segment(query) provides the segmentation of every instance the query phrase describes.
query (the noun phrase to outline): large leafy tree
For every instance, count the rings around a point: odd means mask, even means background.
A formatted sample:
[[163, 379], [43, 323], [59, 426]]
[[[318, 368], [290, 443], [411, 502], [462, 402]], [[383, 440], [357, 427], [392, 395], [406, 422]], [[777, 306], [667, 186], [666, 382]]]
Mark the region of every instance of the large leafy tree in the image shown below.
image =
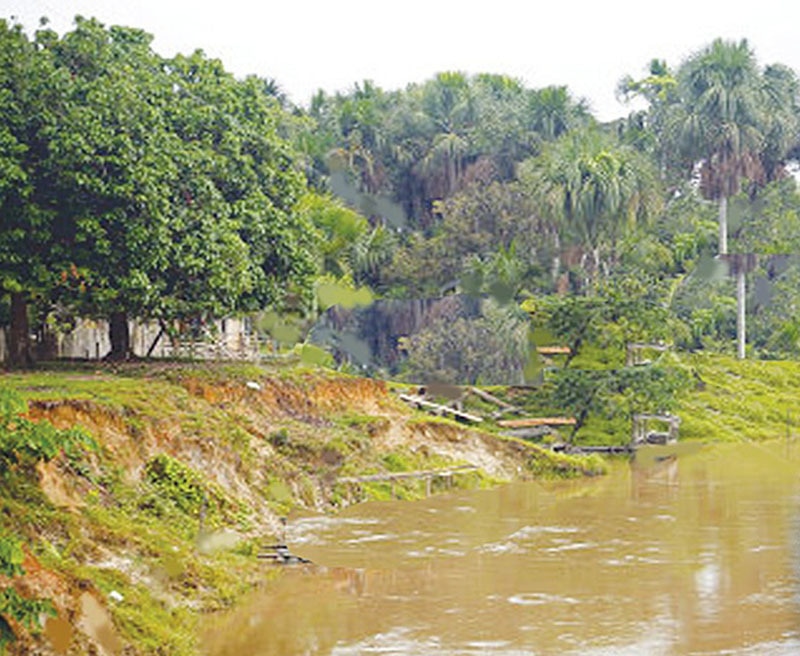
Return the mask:
[[[185, 203], [194, 207], [202, 204], [194, 195], [209, 193], [222, 204], [236, 236], [247, 248], [246, 274], [251, 281], [247, 290], [234, 290], [227, 302], [231, 310], [246, 311], [259, 309], [279, 301], [292, 285], [304, 288], [314, 270], [314, 253], [317, 234], [307, 215], [297, 211], [297, 205], [305, 193], [305, 181], [296, 164], [294, 154], [288, 142], [280, 136], [283, 118], [281, 108], [260, 79], [253, 77], [238, 81], [216, 60], [209, 59], [199, 51], [187, 57], [180, 56], [168, 62], [177, 96], [169, 112], [170, 124], [184, 143], [198, 149], [204, 162], [201, 166], [185, 173], [187, 182], [182, 191]], [[220, 215], [209, 207], [209, 214]]]
[[29, 39], [18, 25], [11, 25], [0, 19], [0, 292], [9, 298], [11, 307], [8, 362], [13, 366], [25, 365], [31, 362], [29, 338], [28, 309], [29, 302], [53, 284], [53, 271], [64, 267], [64, 251], [58, 247], [64, 238], [62, 228], [54, 219], [56, 206], [59, 200], [52, 184], [52, 171], [47, 165], [49, 154], [48, 141], [58, 130], [65, 76], [56, 68], [46, 47], [56, 36], [45, 29], [38, 33], [35, 40]]
[[2, 84], [11, 101], [2, 122], [6, 133], [4, 165], [23, 182], [3, 197], [5, 229], [0, 244], [3, 253], [3, 288], [15, 297], [40, 287], [50, 300], [70, 301], [80, 311], [111, 319], [112, 358], [127, 357], [129, 349], [128, 318], [189, 319], [257, 309], [279, 301], [288, 292], [304, 290], [315, 265], [311, 253], [317, 232], [294, 207], [306, 187], [287, 142], [281, 136], [283, 112], [268, 83], [255, 77], [237, 82], [219, 63], [199, 53], [166, 61], [151, 50], [151, 36], [137, 29], [104, 26], [97, 21], [78, 18], [74, 29], [60, 38], [47, 31], [31, 45], [18, 28], [4, 30], [2, 56], [13, 62]]
[[149, 316], [160, 297], [160, 281], [177, 245], [171, 190], [179, 147], [164, 120], [163, 109], [170, 103], [171, 89], [158, 57], [150, 50], [150, 36], [139, 30], [114, 27], [107, 30], [99, 21], [77, 19], [75, 29], [51, 46], [56, 64], [69, 74], [70, 82], [64, 95], [64, 109], [58, 132], [49, 139], [50, 164], [60, 199], [57, 219], [65, 230], [65, 238], [75, 265], [88, 284], [80, 298], [84, 310], [110, 318], [112, 357], [125, 358], [129, 349], [128, 316]]

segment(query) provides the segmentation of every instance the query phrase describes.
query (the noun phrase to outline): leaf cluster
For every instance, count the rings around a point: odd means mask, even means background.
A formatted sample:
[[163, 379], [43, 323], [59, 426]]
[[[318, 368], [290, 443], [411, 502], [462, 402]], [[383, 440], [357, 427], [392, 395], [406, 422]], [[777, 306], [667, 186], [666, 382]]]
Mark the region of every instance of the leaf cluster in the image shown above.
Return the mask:
[[[56, 612], [52, 602], [46, 599], [34, 599], [22, 597], [13, 587], [8, 586], [0, 591], [0, 654], [4, 653], [6, 646], [16, 640], [16, 635], [9, 620], [19, 624], [31, 631], [38, 631], [41, 627], [41, 619], [43, 615], [55, 616]], [[24, 554], [21, 543], [16, 537], [10, 534], [0, 531], [0, 576], [11, 578], [25, 573], [22, 565]]]
[[306, 187], [292, 148], [281, 134], [285, 113], [264, 81], [254, 77], [238, 80], [202, 52], [165, 58], [151, 50], [152, 36], [131, 27], [106, 27], [96, 20], [77, 18], [74, 29], [61, 36], [44, 29], [29, 39], [19, 27], [0, 20], [0, 60], [9, 64], [0, 74], [0, 97], [5, 99], [0, 117], [0, 216], [0, 291], [21, 293], [40, 299], [47, 309], [56, 302], [76, 307], [82, 314], [106, 316], [118, 311], [137, 317], [173, 320], [258, 309], [280, 300], [294, 287], [304, 289], [315, 270], [316, 231], [304, 214], [294, 209]]
[[0, 474], [15, 465], [30, 466], [39, 462], [48, 462], [63, 452], [68, 458], [75, 458], [85, 451], [95, 451], [99, 448], [96, 441], [84, 430], [79, 427], [63, 430], [57, 429], [47, 421], [35, 422], [23, 416], [27, 409], [27, 405], [16, 392], [6, 387], [0, 387]]

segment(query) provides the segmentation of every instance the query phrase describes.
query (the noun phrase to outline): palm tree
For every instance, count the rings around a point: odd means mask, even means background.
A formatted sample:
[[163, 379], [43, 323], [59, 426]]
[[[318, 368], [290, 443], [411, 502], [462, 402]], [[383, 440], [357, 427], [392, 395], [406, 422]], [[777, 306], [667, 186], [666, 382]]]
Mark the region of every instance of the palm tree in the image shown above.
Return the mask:
[[763, 168], [760, 156], [764, 148], [766, 119], [764, 89], [754, 55], [746, 40], [735, 43], [717, 39], [712, 44], [689, 59], [679, 68], [677, 75], [679, 101], [674, 107], [669, 122], [670, 142], [677, 144], [690, 166], [700, 163], [701, 188], [706, 196], [719, 201], [719, 253], [727, 254], [727, 200], [739, 191], [742, 179], [760, 180], [763, 176]]
[[776, 64], [765, 67], [762, 78], [762, 88], [764, 96], [766, 125], [764, 129], [765, 141], [762, 157], [762, 163], [767, 183], [785, 176], [785, 164], [788, 154], [797, 143], [800, 132], [800, 82], [794, 70], [783, 65]]
[[469, 136], [475, 121], [475, 104], [469, 78], [462, 73], [449, 72], [437, 74], [435, 78], [424, 85], [421, 90], [420, 109], [425, 112], [431, 131], [427, 151], [420, 163], [419, 172], [425, 178], [429, 193], [433, 196], [447, 197], [456, 191], [459, 185], [470, 150]]
[[547, 216], [564, 232], [571, 235], [581, 247], [590, 251], [592, 258], [591, 279], [596, 282], [601, 264], [601, 250], [607, 246], [614, 246], [618, 238], [640, 220], [647, 220], [658, 210], [661, 201], [657, 179], [651, 163], [640, 153], [631, 147], [620, 144], [595, 129], [567, 133], [559, 140], [547, 145], [540, 156], [524, 163], [520, 171], [520, 180], [530, 186]]
[[590, 121], [590, 112], [584, 100], [574, 101], [567, 88], [563, 86], [550, 86], [537, 90], [529, 91], [527, 112], [530, 129], [546, 141], [554, 140], [566, 132], [587, 125]]

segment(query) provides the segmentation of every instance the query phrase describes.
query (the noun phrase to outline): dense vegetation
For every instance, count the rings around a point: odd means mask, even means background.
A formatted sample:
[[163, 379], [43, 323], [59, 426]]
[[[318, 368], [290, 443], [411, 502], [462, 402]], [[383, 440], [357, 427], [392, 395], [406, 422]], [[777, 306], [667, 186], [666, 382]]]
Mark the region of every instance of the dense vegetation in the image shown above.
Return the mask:
[[[701, 438], [713, 424], [729, 438], [760, 424], [771, 435], [791, 422], [766, 390], [780, 387], [775, 370], [793, 383], [774, 398], [783, 403], [794, 397], [795, 365], [766, 370], [728, 357], [792, 360], [800, 353], [800, 198], [791, 171], [800, 153], [800, 83], [795, 72], [780, 64], [761, 66], [747, 42], [714, 41], [674, 67], [655, 58], [643, 78], [622, 78], [619, 94], [645, 99], [647, 108], [603, 125], [564, 87], [530, 89], [509, 76], [448, 72], [395, 91], [362, 81], [347, 93], [317, 93], [306, 108], [290, 106], [272, 79], [238, 79], [200, 51], [164, 59], [143, 31], [79, 18], [66, 35], [0, 22], [0, 323], [8, 325], [8, 366], [34, 365], [32, 336], [69, 331], [78, 316], [108, 319], [114, 360], [130, 358], [128, 318], [152, 320], [174, 334], [227, 315], [257, 315], [256, 326], [286, 348], [300, 344], [307, 359], [399, 380], [477, 385], [527, 383], [528, 389], [494, 389], [495, 394], [534, 413], [572, 415], [578, 420], [567, 440], [624, 441], [634, 413], [685, 410], [684, 434]], [[247, 512], [185, 462], [161, 452], [147, 454], [136, 488], [86, 434], [27, 420], [21, 396], [0, 389], [0, 508], [15, 530], [0, 530], [0, 576], [10, 581], [24, 573], [22, 538], [26, 518], [75, 550], [86, 547], [81, 521], [60, 517], [33, 482], [42, 466], [54, 459], [84, 486], [93, 526], [134, 549], [138, 530], [159, 544], [178, 526], [186, 567], [169, 584], [208, 584], [210, 564], [191, 552], [198, 516], [249, 531]], [[267, 451], [284, 470], [269, 472], [261, 501], [274, 510], [288, 499], [287, 480], [309, 495], [311, 469], [419, 467], [408, 453], [377, 454], [366, 437], [385, 431], [384, 418], [339, 415], [323, 439], [300, 420], [263, 432], [243, 410], [231, 419], [218, 408], [203, 407], [208, 423], [222, 426], [243, 469]], [[104, 409], [123, 388], [129, 433], [153, 431], [149, 414], [178, 417], [182, 435], [207, 436], [185, 409], [195, 403], [162, 380], [147, 380], [174, 400], [139, 398], [141, 380], [120, 382], [91, 396]], [[14, 632], [10, 622], [35, 630], [49, 603], [7, 588], [0, 597], [0, 653]], [[152, 639], [153, 630], [141, 616], [118, 616], [128, 638]], [[656, 344], [649, 366], [631, 366], [630, 344]], [[718, 420], [720, 398], [759, 398]], [[79, 579], [85, 573], [79, 557], [51, 564]], [[535, 348], [567, 346], [564, 355], [541, 358]], [[559, 468], [555, 456], [530, 468]], [[24, 395], [37, 387], [24, 379], [16, 385]], [[108, 590], [121, 582], [102, 579]]]
[[[60, 36], [43, 27], [30, 38], [20, 26], [0, 25], [2, 67], [0, 284], [5, 295], [11, 364], [30, 364], [30, 332], [68, 329], [75, 316], [105, 317], [111, 324], [112, 358], [128, 357], [127, 318], [155, 319], [171, 330], [229, 314], [270, 311], [259, 325], [282, 342], [302, 341], [321, 311], [342, 298], [337, 289], [370, 290], [369, 298], [417, 300], [454, 292], [482, 298], [477, 314], [440, 313], [404, 342], [405, 356], [364, 365], [394, 376], [438, 376], [454, 382], [519, 382], [533, 370], [529, 322], [558, 343], [608, 345], [602, 338], [673, 341], [679, 348], [730, 350], [736, 342], [736, 274], [748, 277], [749, 350], [760, 357], [797, 355], [800, 324], [795, 308], [798, 194], [787, 168], [797, 150], [799, 117], [797, 75], [783, 65], [760, 66], [747, 42], [715, 41], [674, 68], [654, 59], [644, 79], [623, 78], [619, 93], [644, 98], [649, 107], [610, 124], [601, 124], [563, 87], [531, 89], [504, 75], [449, 73], [391, 92], [364, 81], [348, 93], [318, 93], [307, 108], [289, 106], [274, 81], [255, 77], [238, 80], [201, 52], [164, 59], [151, 49], [151, 37], [141, 31], [78, 18], [72, 31]], [[559, 320], [579, 307], [595, 306], [582, 335]], [[352, 339], [334, 333], [337, 359], [352, 362]], [[431, 371], [431, 353], [450, 349], [462, 355]]]

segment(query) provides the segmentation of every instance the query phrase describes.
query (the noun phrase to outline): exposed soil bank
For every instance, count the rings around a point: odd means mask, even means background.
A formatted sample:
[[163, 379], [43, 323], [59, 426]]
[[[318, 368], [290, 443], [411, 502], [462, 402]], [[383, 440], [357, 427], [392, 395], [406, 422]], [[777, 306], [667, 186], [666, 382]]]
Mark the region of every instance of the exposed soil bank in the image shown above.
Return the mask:
[[78, 460], [62, 456], [32, 472], [7, 472], [0, 482], [3, 526], [24, 538], [29, 550], [24, 575], [7, 582], [25, 596], [51, 599], [58, 614], [39, 636], [15, 626], [20, 639], [9, 651], [17, 654], [189, 654], [195, 652], [199, 613], [228, 606], [266, 574], [256, 555], [261, 545], [280, 534], [280, 517], [295, 511], [333, 512], [349, 504], [390, 495], [417, 498], [431, 489], [413, 478], [397, 483], [338, 483], [339, 478], [474, 465], [480, 472], [456, 476], [448, 484], [475, 486], [506, 480], [594, 473], [597, 462], [553, 455], [532, 445], [416, 413], [398, 401], [385, 382], [289, 368], [130, 365], [126, 367], [80, 367], [3, 375], [0, 384], [17, 389], [28, 401], [30, 418], [67, 429], [79, 424], [95, 438], [102, 449]]

